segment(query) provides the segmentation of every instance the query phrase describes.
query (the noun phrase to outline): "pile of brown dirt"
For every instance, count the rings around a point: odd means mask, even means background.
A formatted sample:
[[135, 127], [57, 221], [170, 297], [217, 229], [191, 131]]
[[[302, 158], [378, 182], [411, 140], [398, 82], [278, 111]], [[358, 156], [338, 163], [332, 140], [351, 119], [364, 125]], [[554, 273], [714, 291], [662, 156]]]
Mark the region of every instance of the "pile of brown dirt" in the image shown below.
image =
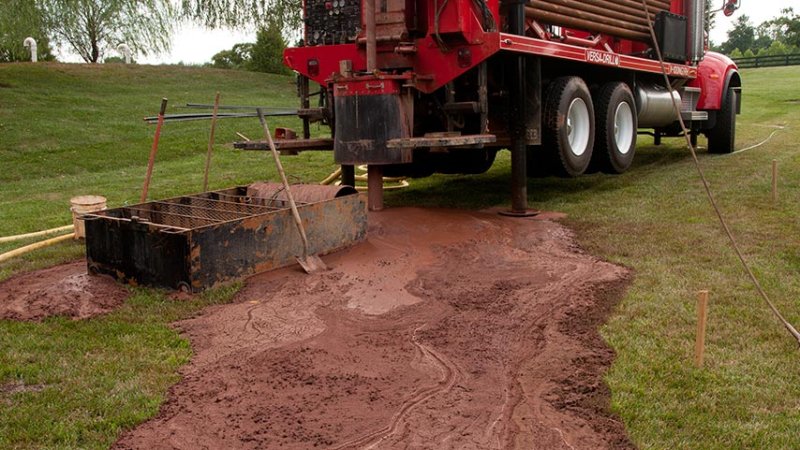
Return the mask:
[[608, 413], [608, 391], [601, 378], [614, 357], [595, 331], [618, 299], [629, 277], [628, 271], [581, 252], [568, 229], [546, 220], [504, 218], [495, 214], [398, 208], [371, 215], [369, 241], [325, 260], [334, 270], [307, 276], [295, 268], [252, 277], [233, 304], [210, 307], [200, 316], [177, 324], [192, 341], [195, 354], [157, 417], [122, 435], [115, 448], [429, 448], [433, 449], [542, 448], [631, 448], [623, 426]]
[[129, 295], [129, 291], [109, 277], [88, 275], [86, 261], [77, 261], [14, 276], [0, 284], [0, 319], [36, 321], [52, 316], [65, 316], [77, 319], [83, 319], [108, 312], [122, 304]]

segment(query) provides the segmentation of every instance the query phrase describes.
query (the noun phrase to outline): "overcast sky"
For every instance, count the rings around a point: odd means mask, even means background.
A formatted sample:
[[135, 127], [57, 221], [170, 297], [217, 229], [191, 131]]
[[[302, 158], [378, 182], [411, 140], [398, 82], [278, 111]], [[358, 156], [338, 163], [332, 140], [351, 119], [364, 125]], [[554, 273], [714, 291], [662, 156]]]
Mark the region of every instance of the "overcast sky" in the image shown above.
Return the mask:
[[[171, 52], [160, 55], [136, 58], [140, 63], [151, 64], [183, 62], [189, 64], [202, 64], [210, 61], [211, 57], [218, 52], [225, 49], [230, 49], [234, 44], [242, 42], [255, 42], [255, 34], [254, 30], [232, 30], [228, 29], [210, 30], [188, 24], [184, 24], [175, 31]], [[748, 14], [754, 26], [779, 15], [782, 8], [793, 2], [782, 0], [741, 0], [741, 8], [731, 17], [725, 17], [721, 12], [716, 15], [716, 27], [711, 33], [711, 40], [717, 43], [721, 43], [727, 39], [727, 32], [740, 14]], [[61, 55], [62, 60], [78, 62], [79, 58]], [[116, 53], [110, 50], [107, 56], [112, 56]], [[724, 0], [713, 0], [721, 5]]]

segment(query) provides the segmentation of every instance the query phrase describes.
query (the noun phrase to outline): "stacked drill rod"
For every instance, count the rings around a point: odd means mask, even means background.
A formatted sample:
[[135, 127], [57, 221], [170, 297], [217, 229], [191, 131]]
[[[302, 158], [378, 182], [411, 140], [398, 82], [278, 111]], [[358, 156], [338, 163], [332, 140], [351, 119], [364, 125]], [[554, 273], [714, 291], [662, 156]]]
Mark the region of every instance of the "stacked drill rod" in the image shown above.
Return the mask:
[[[639, 2], [634, 0], [529, 0], [526, 7], [526, 16], [553, 25], [580, 29], [638, 41], [649, 42], [650, 38], [648, 31], [647, 19]], [[670, 2], [666, 0], [646, 0], [650, 9], [650, 20], [660, 11], [670, 11]]]

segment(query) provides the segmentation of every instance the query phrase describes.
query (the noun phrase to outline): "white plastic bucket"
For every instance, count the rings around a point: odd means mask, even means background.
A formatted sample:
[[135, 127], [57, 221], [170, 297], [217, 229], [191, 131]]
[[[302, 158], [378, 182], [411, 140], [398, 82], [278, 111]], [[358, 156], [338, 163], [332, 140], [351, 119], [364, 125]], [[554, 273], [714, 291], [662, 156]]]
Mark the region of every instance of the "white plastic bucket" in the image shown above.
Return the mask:
[[106, 197], [95, 195], [84, 195], [71, 198], [70, 202], [76, 239], [80, 239], [85, 238], [85, 227], [83, 217], [82, 219], [83, 214], [92, 213], [106, 209], [107, 201]]

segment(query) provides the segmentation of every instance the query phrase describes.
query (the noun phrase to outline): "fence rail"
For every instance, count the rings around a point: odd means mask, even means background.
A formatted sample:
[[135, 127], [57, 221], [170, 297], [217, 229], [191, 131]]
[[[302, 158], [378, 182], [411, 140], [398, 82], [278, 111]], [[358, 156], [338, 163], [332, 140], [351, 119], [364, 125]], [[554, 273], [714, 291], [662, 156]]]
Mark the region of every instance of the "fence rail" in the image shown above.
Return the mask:
[[776, 66], [800, 65], [800, 53], [797, 54], [760, 56], [735, 58], [734, 59], [739, 68], [752, 68]]

